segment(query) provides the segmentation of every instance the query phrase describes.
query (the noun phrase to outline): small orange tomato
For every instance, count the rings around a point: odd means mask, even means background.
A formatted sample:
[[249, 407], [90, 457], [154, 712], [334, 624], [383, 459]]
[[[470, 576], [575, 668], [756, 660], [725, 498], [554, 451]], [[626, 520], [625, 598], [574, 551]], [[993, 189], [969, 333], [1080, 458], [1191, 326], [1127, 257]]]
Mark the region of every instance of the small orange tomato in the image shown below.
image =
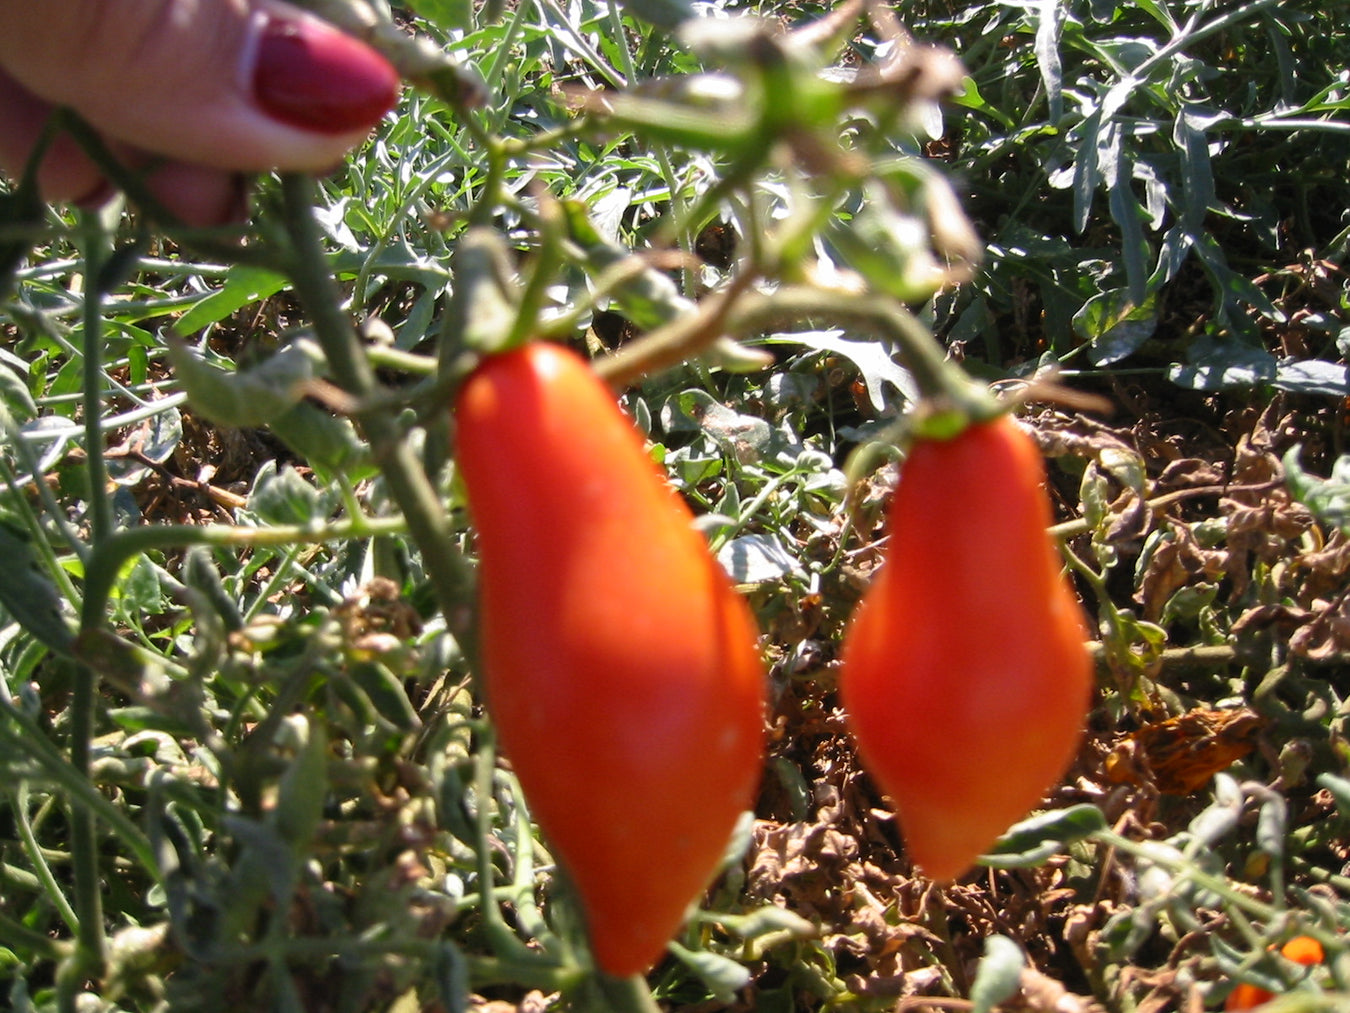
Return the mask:
[[[1288, 940], [1280, 949], [1281, 955], [1295, 963], [1309, 966], [1323, 963], [1325, 956], [1321, 943], [1310, 937], [1301, 935]], [[1242, 982], [1237, 985], [1229, 995], [1224, 1008], [1229, 1011], [1251, 1009], [1274, 998], [1274, 994], [1253, 984]]]
[[1003, 831], [1033, 808], [1063, 773], [1077, 749], [1088, 707], [1093, 671], [1082, 609], [1063, 575], [1060, 559], [1046, 531], [1051, 519], [1040, 455], [1032, 439], [1007, 416], [970, 426], [951, 440], [917, 440], [904, 463], [888, 514], [889, 542], [881, 569], [851, 621], [843, 647], [839, 689], [864, 764], [895, 805], [910, 856], [932, 878], [950, 881], [966, 869]]
[[463, 383], [457, 398], [457, 459], [478, 534], [481, 651], [486, 699], [502, 743], [543, 833], [577, 888], [597, 964], [612, 976], [639, 974], [655, 962], [720, 863], [736, 821], [753, 803], [762, 761], [765, 681], [753, 616], [693, 526], [693, 515], [655, 466], [634, 427], [583, 359], [555, 345], [539, 343], [487, 358]]

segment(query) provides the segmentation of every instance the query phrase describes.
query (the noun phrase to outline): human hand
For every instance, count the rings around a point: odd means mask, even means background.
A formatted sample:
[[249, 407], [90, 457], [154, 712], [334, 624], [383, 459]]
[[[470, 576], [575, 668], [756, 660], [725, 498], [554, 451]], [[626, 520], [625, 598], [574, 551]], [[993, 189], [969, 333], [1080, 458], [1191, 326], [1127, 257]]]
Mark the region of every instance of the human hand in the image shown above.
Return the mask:
[[[266, 170], [311, 171], [328, 169], [359, 143], [397, 98], [398, 75], [380, 54], [321, 20], [277, 0], [64, 0], [55, 4], [0, 0], [0, 170], [20, 176], [54, 106], [69, 106], [101, 133], [116, 158], [142, 173], [148, 190], [167, 210], [189, 225], [211, 226], [239, 219], [246, 209], [246, 174]], [[60, 134], [39, 166], [38, 181], [44, 199], [97, 206], [112, 195], [111, 185], [70, 136]]]

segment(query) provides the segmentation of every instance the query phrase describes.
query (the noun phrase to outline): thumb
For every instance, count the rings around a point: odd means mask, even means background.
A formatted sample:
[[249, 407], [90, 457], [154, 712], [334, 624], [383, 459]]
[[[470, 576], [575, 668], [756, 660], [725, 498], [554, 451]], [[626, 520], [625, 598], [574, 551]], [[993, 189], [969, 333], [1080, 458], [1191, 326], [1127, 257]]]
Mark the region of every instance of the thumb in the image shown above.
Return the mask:
[[321, 20], [277, 0], [64, 0], [62, 4], [0, 3], [0, 64], [21, 86], [48, 103], [70, 106], [109, 138], [148, 152], [206, 167], [235, 171], [327, 169], [360, 141], [395, 101], [399, 77], [381, 55]]

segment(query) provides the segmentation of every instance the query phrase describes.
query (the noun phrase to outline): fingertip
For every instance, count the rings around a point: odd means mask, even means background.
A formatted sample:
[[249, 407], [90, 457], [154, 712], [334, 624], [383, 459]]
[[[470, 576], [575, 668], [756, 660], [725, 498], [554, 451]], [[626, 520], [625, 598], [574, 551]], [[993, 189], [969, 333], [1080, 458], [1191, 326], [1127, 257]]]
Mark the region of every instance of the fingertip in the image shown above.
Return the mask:
[[190, 4], [163, 0], [118, 4], [72, 1], [40, 14], [36, 5], [0, 5], [0, 56], [14, 80], [46, 103], [71, 106], [102, 134], [143, 152], [227, 171], [315, 171], [335, 163], [361, 142], [397, 100], [400, 78], [387, 60], [372, 48], [317, 17], [279, 0], [198, 0]]
[[399, 78], [391, 64], [371, 47], [315, 18], [287, 17], [259, 13], [251, 26], [255, 37], [249, 47], [253, 60], [251, 83], [252, 96], [264, 113], [281, 123], [310, 132], [334, 136], [366, 133], [392, 108], [398, 96]]

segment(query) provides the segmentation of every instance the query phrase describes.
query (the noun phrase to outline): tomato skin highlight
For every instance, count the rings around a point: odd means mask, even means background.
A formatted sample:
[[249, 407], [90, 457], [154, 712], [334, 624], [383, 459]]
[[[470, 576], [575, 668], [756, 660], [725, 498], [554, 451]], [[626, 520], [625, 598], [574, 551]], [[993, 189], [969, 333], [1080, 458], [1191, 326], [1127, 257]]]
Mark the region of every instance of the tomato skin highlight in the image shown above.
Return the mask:
[[578, 890], [597, 964], [612, 976], [639, 974], [653, 965], [716, 870], [740, 813], [752, 807], [762, 765], [766, 682], [753, 617], [693, 526], [693, 515], [652, 461], [639, 434], [583, 360], [559, 346], [538, 343], [488, 358], [466, 379], [457, 396], [458, 460], [478, 534], [482, 663], [486, 697], [505, 755], [510, 759], [540, 827]]
[[[1282, 956], [1298, 964], [1309, 966], [1323, 963], [1325, 956], [1321, 943], [1309, 936], [1296, 936], [1287, 941], [1280, 950]], [[1225, 1011], [1246, 1010], [1258, 1006], [1274, 998], [1274, 993], [1247, 982], [1240, 982], [1229, 994], [1225, 1003]]]
[[889, 541], [882, 566], [845, 632], [839, 690], [864, 764], [895, 805], [911, 859], [931, 878], [949, 881], [963, 872], [1011, 825], [1035, 807], [1066, 770], [1081, 738], [1092, 689], [1093, 669], [1083, 611], [1061, 571], [1060, 559], [1047, 532], [1051, 517], [1041, 458], [1033, 440], [1007, 416], [971, 426], [949, 441], [916, 441], [903, 466], [888, 514]]

